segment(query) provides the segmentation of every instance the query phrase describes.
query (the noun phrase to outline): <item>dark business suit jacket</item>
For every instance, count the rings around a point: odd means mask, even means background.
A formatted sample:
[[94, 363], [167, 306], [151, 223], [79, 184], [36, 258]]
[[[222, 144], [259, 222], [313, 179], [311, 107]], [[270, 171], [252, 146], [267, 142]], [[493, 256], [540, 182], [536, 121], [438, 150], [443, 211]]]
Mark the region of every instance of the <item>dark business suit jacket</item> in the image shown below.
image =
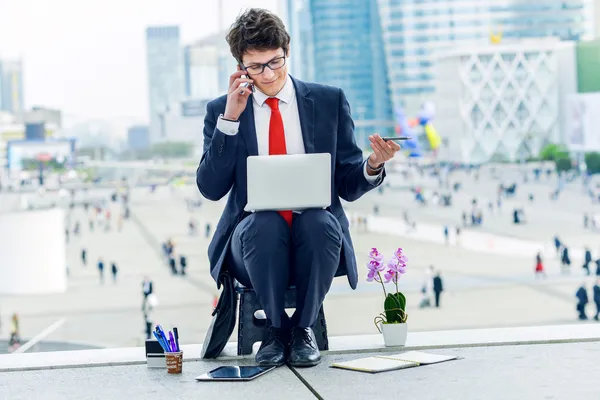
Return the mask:
[[[328, 210], [338, 219], [343, 231], [343, 242], [341, 259], [336, 276], [347, 275], [351, 287], [355, 288], [358, 280], [356, 260], [349, 230], [349, 224], [339, 199], [354, 201], [383, 182], [385, 171], [375, 183], [370, 183], [364, 176], [364, 163], [362, 150], [357, 146], [354, 135], [354, 124], [351, 118], [349, 105], [341, 89], [313, 83], [303, 82], [292, 78], [296, 93], [301, 129], [306, 153], [330, 153], [332, 165], [331, 205]], [[215, 128], [219, 115], [224, 113], [227, 97], [223, 96], [208, 103], [204, 126], [204, 152], [197, 171], [197, 185], [203, 196], [210, 200], [217, 201], [230, 192], [227, 203], [208, 249], [211, 270], [211, 274], [219, 286], [218, 278], [229, 248], [232, 234], [237, 224], [250, 213], [244, 212], [247, 201], [247, 179], [246, 160], [248, 156], [258, 155], [258, 148], [253, 109], [253, 98], [249, 99], [246, 109], [239, 117], [240, 125], [237, 135], [227, 135]]]

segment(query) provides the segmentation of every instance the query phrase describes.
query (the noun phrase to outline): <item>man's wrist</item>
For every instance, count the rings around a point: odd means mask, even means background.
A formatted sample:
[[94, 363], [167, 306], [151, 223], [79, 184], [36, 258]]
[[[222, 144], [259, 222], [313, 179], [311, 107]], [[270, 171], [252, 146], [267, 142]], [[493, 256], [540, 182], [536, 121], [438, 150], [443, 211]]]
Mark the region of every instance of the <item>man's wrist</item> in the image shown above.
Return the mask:
[[379, 163], [377, 164], [372, 162], [371, 158], [370, 156], [367, 160], [367, 168], [372, 171], [374, 172], [378, 172], [382, 170], [385, 163]]
[[237, 117], [230, 114], [224, 114], [220, 116], [222, 117], [221, 118], [228, 121], [234, 122], [238, 122], [239, 120], [239, 116], [237, 116]]

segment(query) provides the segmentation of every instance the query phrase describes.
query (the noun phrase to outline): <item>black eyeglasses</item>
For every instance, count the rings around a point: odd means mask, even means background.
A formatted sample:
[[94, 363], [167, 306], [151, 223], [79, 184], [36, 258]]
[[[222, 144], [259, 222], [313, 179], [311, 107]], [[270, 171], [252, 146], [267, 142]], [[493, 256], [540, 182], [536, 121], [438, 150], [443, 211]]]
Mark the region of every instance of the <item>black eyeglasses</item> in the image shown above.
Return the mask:
[[285, 65], [286, 61], [286, 56], [282, 56], [273, 59], [267, 63], [263, 64], [254, 64], [247, 67], [242, 65], [243, 69], [250, 75], [259, 75], [263, 73], [266, 67], [272, 70], [276, 70], [281, 68]]

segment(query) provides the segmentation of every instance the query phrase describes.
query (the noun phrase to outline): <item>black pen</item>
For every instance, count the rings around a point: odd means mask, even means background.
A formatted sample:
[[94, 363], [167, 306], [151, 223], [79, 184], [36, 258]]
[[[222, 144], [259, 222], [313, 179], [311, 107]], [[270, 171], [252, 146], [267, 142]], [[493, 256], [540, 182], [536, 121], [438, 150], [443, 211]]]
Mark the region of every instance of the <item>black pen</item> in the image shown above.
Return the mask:
[[173, 330], [174, 335], [175, 339], [176, 351], [180, 351], [180, 345], [179, 347], [178, 337], [179, 339], [178, 331], [177, 327], [174, 327]]
[[383, 137], [381, 138], [385, 141], [402, 141], [409, 140], [413, 139], [411, 137], [401, 136], [399, 137]]

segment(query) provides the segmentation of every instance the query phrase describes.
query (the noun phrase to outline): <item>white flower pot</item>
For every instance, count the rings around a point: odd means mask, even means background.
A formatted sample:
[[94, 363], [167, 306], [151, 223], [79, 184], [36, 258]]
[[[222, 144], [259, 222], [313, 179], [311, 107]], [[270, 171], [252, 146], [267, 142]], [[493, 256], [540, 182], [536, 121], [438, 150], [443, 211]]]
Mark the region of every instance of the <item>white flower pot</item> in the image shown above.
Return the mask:
[[406, 344], [408, 329], [407, 323], [393, 323], [389, 324], [381, 323], [380, 326], [384, 339], [384, 343], [386, 347], [400, 346], [404, 346]]

